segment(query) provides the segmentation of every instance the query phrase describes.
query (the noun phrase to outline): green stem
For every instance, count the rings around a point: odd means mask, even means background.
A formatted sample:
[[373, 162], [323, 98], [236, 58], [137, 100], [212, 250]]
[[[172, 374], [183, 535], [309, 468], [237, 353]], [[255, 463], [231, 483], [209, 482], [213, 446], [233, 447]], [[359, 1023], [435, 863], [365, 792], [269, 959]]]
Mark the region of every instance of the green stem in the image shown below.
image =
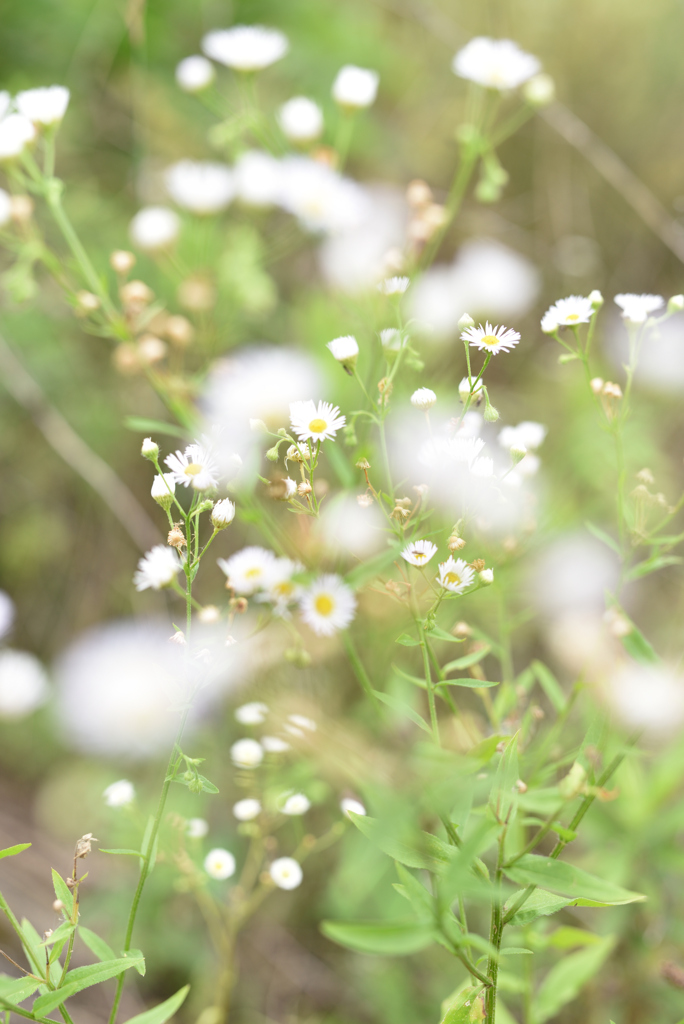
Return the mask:
[[499, 839], [499, 850], [494, 883], [489, 940], [495, 951], [490, 954], [487, 967], [487, 975], [490, 982], [485, 994], [485, 1024], [495, 1024], [499, 959], [504, 923], [502, 909], [501, 889], [503, 870], [505, 839], [507, 830], [504, 826]]
[[429, 654], [423, 624], [417, 616], [416, 619], [416, 625], [418, 630], [422, 652], [424, 672], [427, 690], [431, 724], [434, 741], [438, 747], [441, 745], [436, 710], [435, 697], [434, 690], [430, 668]]
[[355, 674], [364, 691], [369, 698], [376, 711], [379, 711], [378, 702], [372, 684], [357, 652], [350, 634], [348, 630], [342, 630], [342, 637], [346, 652]]

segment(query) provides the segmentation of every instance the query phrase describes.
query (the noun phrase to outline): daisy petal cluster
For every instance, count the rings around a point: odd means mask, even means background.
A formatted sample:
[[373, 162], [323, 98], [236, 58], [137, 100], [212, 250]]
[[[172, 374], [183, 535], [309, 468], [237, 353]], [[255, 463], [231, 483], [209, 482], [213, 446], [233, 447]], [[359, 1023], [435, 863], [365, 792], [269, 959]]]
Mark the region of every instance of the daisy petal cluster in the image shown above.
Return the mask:
[[235, 553], [227, 559], [218, 559], [217, 563], [226, 576], [229, 584], [235, 593], [244, 596], [249, 596], [262, 589], [269, 586], [276, 563], [276, 558], [272, 551], [256, 546], [250, 546]]
[[129, 780], [123, 779], [109, 785], [104, 791], [103, 796], [107, 805], [116, 808], [126, 806], [133, 802], [135, 798], [135, 788]]
[[62, 120], [66, 112], [70, 97], [70, 92], [65, 86], [54, 85], [49, 87], [31, 89], [21, 92], [16, 96], [15, 101], [18, 112], [34, 124], [46, 126], [56, 124]]
[[271, 865], [269, 871], [271, 878], [277, 887], [286, 890], [291, 890], [296, 888], [301, 884], [303, 877], [302, 869], [299, 863], [291, 857], [282, 857], [275, 860]]
[[183, 160], [167, 168], [164, 177], [166, 188], [172, 199], [181, 207], [199, 215], [207, 215], [219, 212], [229, 205], [237, 193], [234, 173], [228, 166], [214, 162]]
[[206, 56], [219, 63], [238, 71], [247, 72], [258, 71], [271, 65], [285, 56], [289, 49], [289, 43], [287, 37], [277, 30], [259, 25], [236, 25], [229, 29], [215, 30], [206, 34], [202, 40], [202, 49]]
[[302, 618], [317, 635], [330, 636], [349, 625], [354, 618], [357, 602], [354, 594], [350, 587], [336, 574], [324, 574], [314, 581], [301, 595], [299, 605]]
[[582, 323], [588, 323], [595, 312], [595, 308], [590, 298], [575, 295], [559, 300], [547, 310], [542, 319], [541, 324], [543, 333], [552, 333], [559, 327], [573, 326]]
[[407, 562], [415, 566], [421, 566], [426, 564], [430, 561], [437, 551], [437, 546], [429, 540], [418, 540], [410, 544], [402, 550], [401, 555]]
[[521, 50], [514, 41], [503, 39], [497, 40], [486, 37], [475, 37], [456, 54], [452, 62], [452, 70], [456, 75], [488, 88], [504, 91], [516, 88], [537, 74], [541, 69], [541, 63], [537, 58]]
[[175, 483], [186, 487], [191, 486], [198, 491], [205, 491], [215, 488], [218, 484], [217, 470], [214, 458], [207, 448], [196, 442], [186, 447], [184, 452], [179, 451], [166, 457], [165, 463], [173, 475]]
[[280, 109], [278, 115], [278, 122], [285, 136], [294, 142], [309, 142], [317, 138], [322, 134], [324, 126], [323, 111], [313, 100], [303, 96], [297, 96], [287, 101]]
[[257, 767], [261, 764], [264, 754], [264, 749], [258, 741], [251, 738], [244, 738], [235, 742], [230, 749], [230, 755], [234, 765], [241, 768], [248, 769], [252, 769]]
[[650, 294], [643, 294], [621, 293], [614, 297], [615, 303], [621, 308], [623, 319], [634, 324], [643, 324], [649, 316], [662, 308], [664, 304], [664, 300], [662, 296]]
[[5, 117], [0, 122], [0, 160], [10, 159], [20, 156], [26, 146], [36, 138], [36, 130], [31, 120], [21, 114], [13, 113]]
[[469, 327], [461, 333], [461, 339], [468, 342], [470, 346], [475, 347], [482, 351], [486, 351], [493, 355], [497, 354], [502, 351], [509, 351], [517, 345], [520, 340], [520, 334], [515, 330], [501, 326], [494, 327], [487, 321], [485, 326], [480, 325]]
[[144, 251], [154, 252], [171, 246], [177, 239], [180, 228], [180, 219], [176, 212], [165, 206], [149, 206], [142, 209], [134, 216], [129, 225], [129, 235], [132, 243]]
[[381, 281], [377, 286], [379, 291], [388, 296], [404, 294], [407, 290], [410, 284], [410, 278], [405, 276], [394, 276]]
[[378, 72], [353, 65], [346, 65], [341, 68], [336, 77], [332, 89], [332, 95], [335, 101], [341, 106], [353, 109], [363, 108], [372, 105], [376, 99], [379, 82]]
[[214, 65], [206, 58], [200, 55], [192, 55], [180, 61], [176, 68], [175, 75], [177, 83], [182, 90], [189, 93], [196, 93], [208, 87], [213, 81], [215, 77]]
[[461, 594], [473, 584], [475, 576], [474, 570], [462, 559], [455, 559], [451, 556], [444, 562], [439, 564], [439, 571], [438, 582], [442, 587], [452, 593]]
[[224, 880], [229, 878], [235, 873], [236, 865], [235, 857], [228, 851], [222, 848], [217, 848], [210, 851], [207, 855], [204, 861], [204, 868], [206, 872], [212, 879], [219, 880]]
[[140, 559], [137, 570], [133, 578], [136, 590], [141, 591], [148, 589], [158, 590], [170, 585], [183, 566], [175, 550], [162, 544], [155, 546]]
[[290, 419], [293, 430], [301, 441], [323, 441], [329, 439], [334, 439], [338, 430], [345, 426], [346, 420], [345, 416], [341, 415], [338, 407], [329, 402], [319, 401], [317, 405], [313, 400], [291, 403], [290, 408]]
[[252, 821], [260, 814], [262, 809], [260, 801], [254, 798], [244, 798], [236, 803], [232, 809], [234, 817], [239, 821]]

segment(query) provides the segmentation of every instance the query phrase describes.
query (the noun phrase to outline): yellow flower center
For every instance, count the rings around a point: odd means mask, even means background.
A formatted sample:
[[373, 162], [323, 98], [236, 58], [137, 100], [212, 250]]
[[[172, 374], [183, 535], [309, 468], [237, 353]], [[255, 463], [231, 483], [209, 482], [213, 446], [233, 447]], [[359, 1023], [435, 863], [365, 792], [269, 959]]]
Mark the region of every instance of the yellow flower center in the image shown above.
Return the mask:
[[319, 594], [314, 601], [314, 606], [317, 613], [322, 616], [329, 616], [332, 612], [334, 608], [334, 603], [330, 596], [323, 594]]
[[291, 581], [282, 581], [274, 586], [274, 592], [281, 597], [286, 597], [292, 594], [294, 590], [294, 586]]
[[460, 585], [462, 580], [455, 572], [451, 571], [446, 573], [443, 579], [444, 582], [453, 585]]
[[498, 337], [492, 334], [482, 336], [481, 343], [489, 347], [492, 347], [498, 344], [500, 340]]
[[253, 567], [245, 572], [245, 578], [249, 578], [247, 579], [258, 577], [262, 571], [260, 567]]
[[426, 556], [424, 552], [420, 551], [418, 551], [414, 549], [412, 553], [414, 558], [414, 559], [419, 561], [424, 559]]
[[190, 463], [187, 467], [184, 468], [184, 474], [191, 476], [197, 475], [202, 472], [202, 466], [194, 463]]
[[574, 313], [566, 315], [566, 320], [569, 322], [575, 322], [579, 320], [579, 314]]
[[322, 433], [326, 428], [327, 424], [323, 419], [317, 418], [310, 421], [309, 426], [309, 430], [313, 433]]

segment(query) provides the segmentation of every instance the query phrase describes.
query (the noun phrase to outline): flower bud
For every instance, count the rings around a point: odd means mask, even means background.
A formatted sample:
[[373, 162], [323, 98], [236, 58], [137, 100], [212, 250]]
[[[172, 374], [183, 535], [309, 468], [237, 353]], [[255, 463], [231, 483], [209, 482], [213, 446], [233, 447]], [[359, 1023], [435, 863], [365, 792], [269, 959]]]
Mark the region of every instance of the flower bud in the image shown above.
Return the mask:
[[349, 375], [352, 375], [357, 362], [359, 350], [358, 342], [354, 336], [344, 336], [335, 339], [328, 343], [327, 347], [333, 356], [342, 366]]
[[124, 275], [128, 274], [132, 269], [136, 262], [136, 257], [132, 252], [124, 250], [116, 250], [111, 253], [110, 258], [110, 266], [114, 269], [117, 274]]
[[168, 545], [179, 549], [186, 545], [186, 539], [180, 527], [180, 524], [174, 524], [173, 528], [169, 531], [167, 539]]
[[554, 101], [555, 97], [555, 84], [553, 78], [547, 74], [541, 73], [534, 76], [526, 82], [522, 91], [525, 99], [532, 107], [543, 107], [548, 105]]
[[279, 458], [279, 450], [277, 445], [267, 450], [266, 457], [269, 461], [274, 462], [278, 462]]
[[268, 433], [268, 428], [264, 421], [260, 419], [256, 418], [249, 418], [249, 424], [250, 430], [254, 433]]
[[179, 348], [186, 348], [194, 339], [194, 328], [192, 324], [186, 317], [179, 315], [171, 315], [166, 321], [164, 330], [167, 337], [172, 344]]
[[598, 289], [593, 289], [590, 293], [588, 297], [594, 309], [600, 309], [604, 303], [604, 300], [602, 294]]
[[493, 569], [487, 569], [485, 568], [478, 573], [478, 577], [482, 585], [487, 586], [492, 584], [494, 580], [494, 573]]
[[220, 530], [226, 528], [234, 520], [236, 508], [234, 503], [229, 499], [224, 499], [217, 502], [212, 511], [211, 517], [211, 521], [215, 529]]
[[592, 391], [595, 395], [599, 395], [602, 391], [605, 383], [603, 379], [599, 377], [591, 379], [590, 386]]
[[516, 444], [509, 449], [509, 453], [514, 465], [516, 465], [528, 454], [527, 448], [521, 444]]
[[151, 496], [161, 507], [168, 510], [173, 503], [175, 490], [175, 481], [172, 472], [165, 474], [157, 474], [154, 479], [151, 490]]
[[670, 298], [667, 305], [667, 312], [671, 314], [684, 310], [684, 295], [678, 294]]
[[84, 314], [95, 312], [100, 306], [100, 299], [94, 294], [86, 290], [81, 290], [76, 295], [77, 309], [77, 313]]
[[475, 322], [472, 317], [468, 313], [464, 313], [461, 317], [458, 322], [458, 328], [462, 331], [470, 327], [474, 326]]
[[562, 798], [566, 800], [571, 800], [583, 792], [586, 786], [587, 775], [586, 771], [579, 762], [574, 762], [569, 772], [560, 782], [558, 787]]
[[427, 388], [420, 388], [413, 393], [410, 400], [413, 407], [425, 411], [427, 411], [433, 407], [437, 400], [436, 394], [431, 390]]
[[302, 648], [298, 647], [285, 649], [284, 656], [286, 661], [295, 666], [301, 668], [307, 668], [311, 665], [312, 659], [310, 654]]
[[448, 538], [447, 545], [449, 550], [453, 552], [457, 550], [460, 550], [466, 546], [466, 541], [462, 538], [456, 535], [452, 535]]
[[141, 448], [141, 455], [151, 461], [155, 461], [158, 457], [159, 453], [159, 446], [149, 437], [144, 439]]
[[484, 418], [486, 422], [496, 422], [499, 418], [499, 411], [490, 403], [487, 391], [485, 388], [485, 405]]

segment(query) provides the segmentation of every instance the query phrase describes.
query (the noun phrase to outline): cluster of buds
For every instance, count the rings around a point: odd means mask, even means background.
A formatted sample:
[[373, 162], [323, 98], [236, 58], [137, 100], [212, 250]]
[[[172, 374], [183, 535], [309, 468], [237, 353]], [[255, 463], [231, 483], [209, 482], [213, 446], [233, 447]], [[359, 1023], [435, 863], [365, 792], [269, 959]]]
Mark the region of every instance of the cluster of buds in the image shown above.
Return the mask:
[[450, 535], [447, 541], [447, 546], [452, 553], [465, 548], [466, 542], [460, 535], [462, 520], [459, 520], [453, 527]]
[[618, 405], [623, 396], [620, 386], [616, 383], [605, 381], [601, 378], [597, 377], [591, 380], [590, 385], [593, 392], [600, 400], [607, 418], [611, 420], [617, 415]]
[[398, 521], [402, 526], [406, 524], [410, 518], [412, 513], [411, 512], [412, 502], [409, 497], [395, 500], [395, 505], [390, 515], [390, 517]]
[[380, 404], [386, 406], [392, 393], [393, 385], [389, 378], [383, 377], [378, 383], [377, 387], [380, 395]]
[[412, 249], [417, 252], [421, 251], [424, 246], [445, 223], [448, 215], [444, 206], [435, 202], [429, 185], [423, 180], [417, 179], [409, 183], [406, 194], [406, 198], [411, 212], [408, 228], [408, 236]]

